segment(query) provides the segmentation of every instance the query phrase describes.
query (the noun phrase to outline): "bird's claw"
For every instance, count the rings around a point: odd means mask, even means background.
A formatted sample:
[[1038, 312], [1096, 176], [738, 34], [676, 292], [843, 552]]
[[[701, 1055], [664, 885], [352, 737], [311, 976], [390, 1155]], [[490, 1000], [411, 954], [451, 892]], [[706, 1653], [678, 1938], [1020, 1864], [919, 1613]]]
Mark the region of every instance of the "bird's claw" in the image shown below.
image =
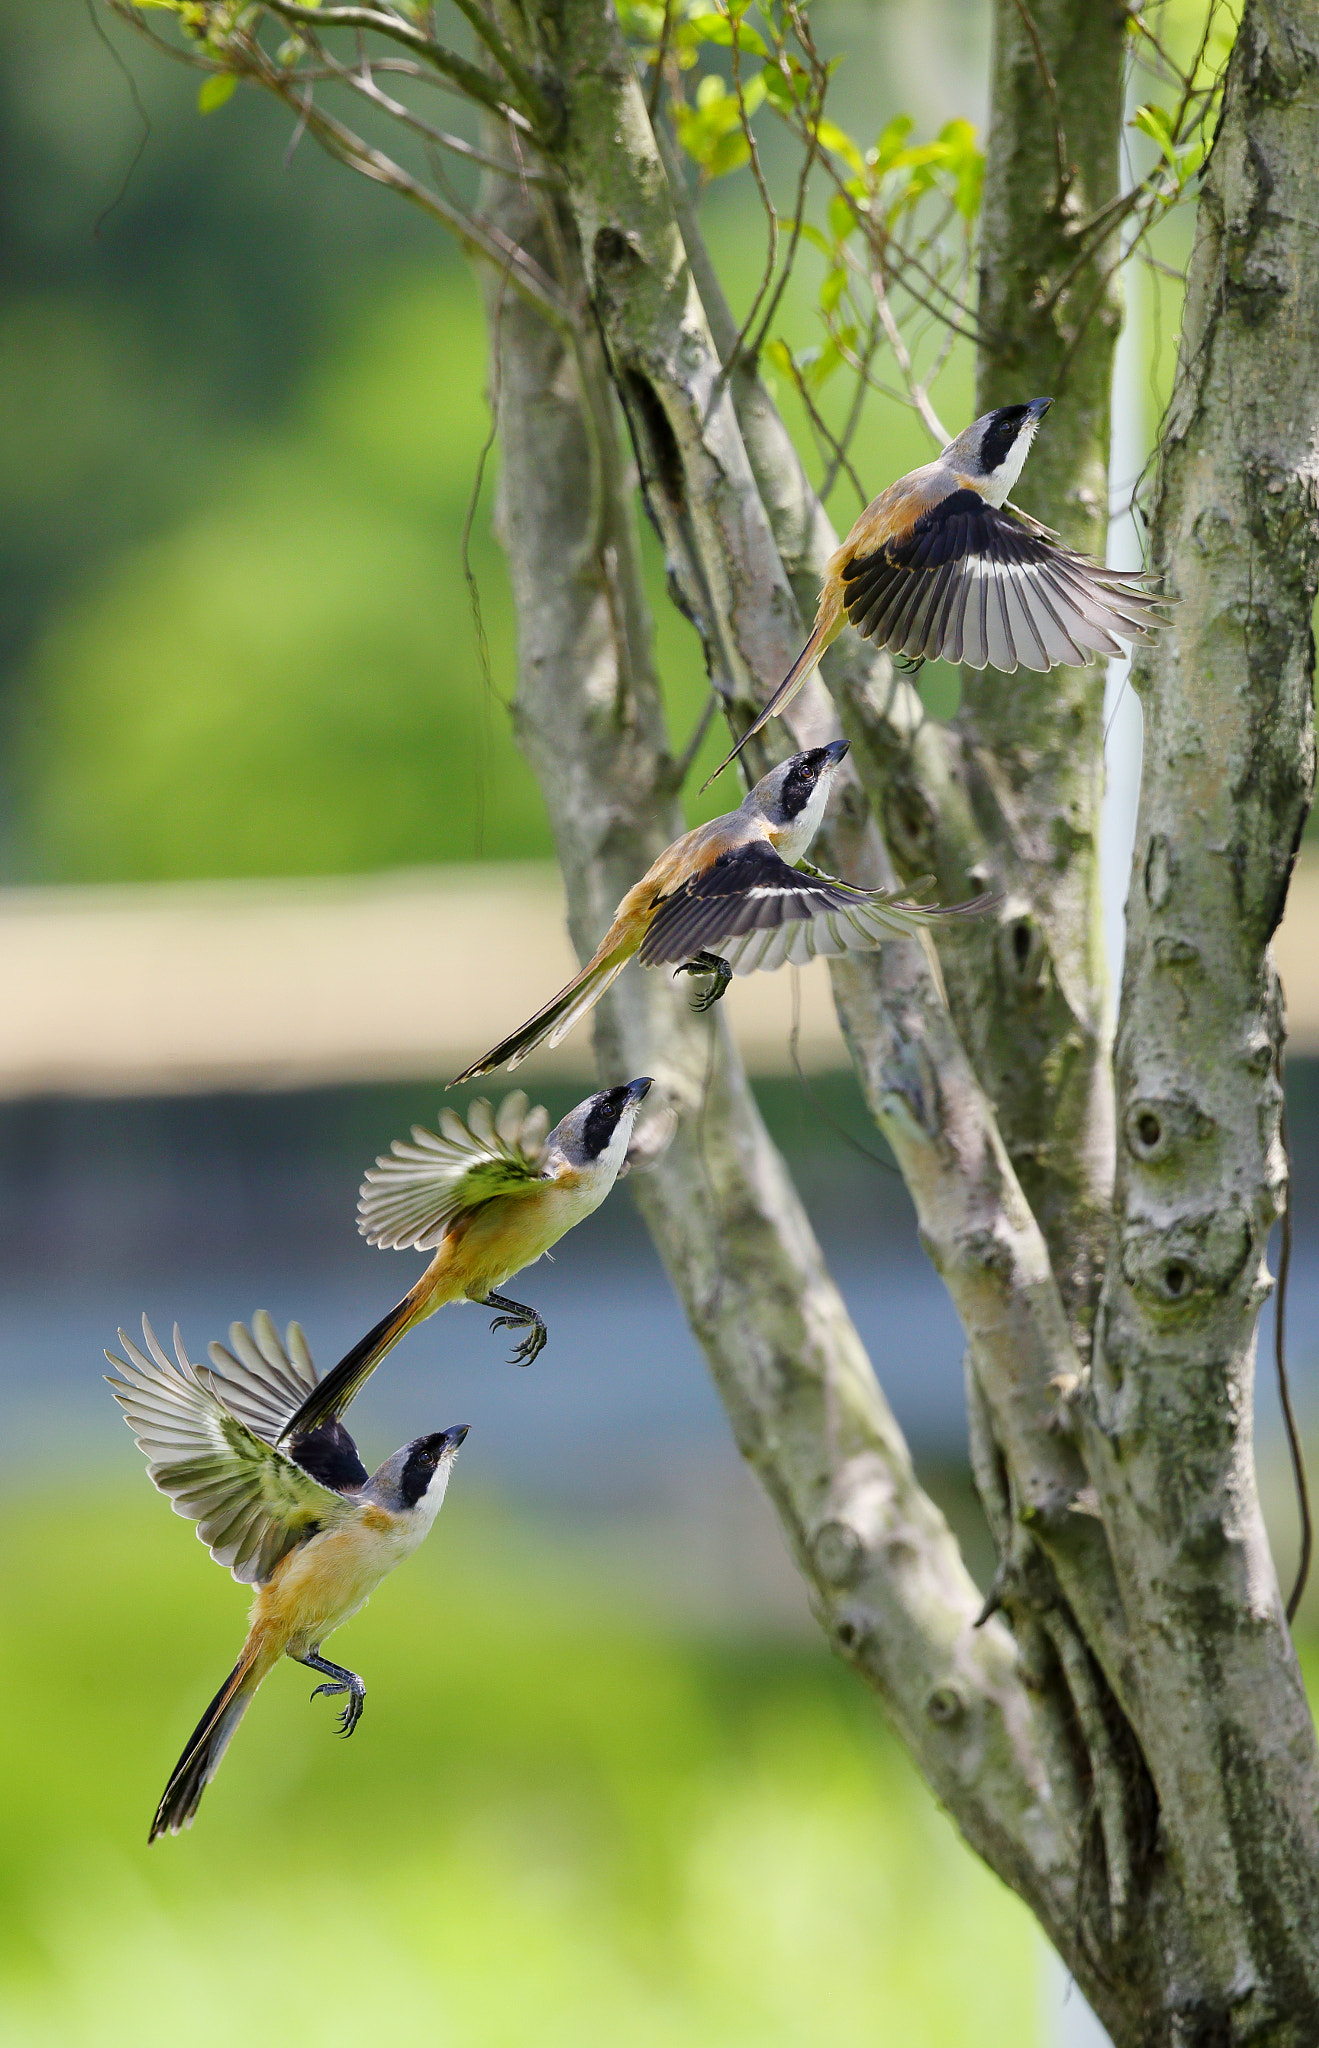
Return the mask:
[[321, 1695], [337, 1695], [347, 1693], [348, 1698], [338, 1719], [341, 1733], [345, 1738], [352, 1734], [360, 1719], [364, 1708], [364, 1689], [358, 1690], [342, 1682], [324, 1682], [315, 1688], [310, 1696], [312, 1700]]
[[[526, 1367], [533, 1363], [547, 1342], [548, 1334], [545, 1324], [538, 1319], [533, 1325], [528, 1334], [514, 1349], [507, 1360], [511, 1364]], [[509, 1315], [499, 1315], [492, 1319], [490, 1326], [492, 1332], [502, 1327], [520, 1328], [525, 1326], [526, 1318]]]
[[732, 969], [727, 960], [718, 955], [702, 953], [675, 968], [675, 974], [708, 975], [713, 978], [711, 987], [691, 1000], [690, 1007], [696, 1014], [705, 1014], [723, 997], [732, 979]]

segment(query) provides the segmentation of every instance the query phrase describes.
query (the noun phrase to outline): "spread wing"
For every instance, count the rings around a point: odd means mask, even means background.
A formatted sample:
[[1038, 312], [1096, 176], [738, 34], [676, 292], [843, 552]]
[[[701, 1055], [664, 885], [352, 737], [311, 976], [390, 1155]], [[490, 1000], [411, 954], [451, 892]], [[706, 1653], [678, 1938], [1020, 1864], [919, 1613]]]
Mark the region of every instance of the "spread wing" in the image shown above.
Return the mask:
[[411, 1144], [398, 1139], [366, 1174], [358, 1197], [359, 1232], [371, 1243], [382, 1248], [434, 1249], [458, 1217], [495, 1196], [529, 1192], [538, 1181], [549, 1118], [544, 1107], [529, 1108], [527, 1095], [519, 1090], [505, 1097], [496, 1113], [484, 1098], [469, 1104], [466, 1121], [451, 1109], [441, 1112], [439, 1135], [414, 1125]]
[[730, 850], [674, 894], [656, 915], [638, 952], [643, 964], [684, 963], [705, 950], [727, 959], [737, 975], [873, 948], [887, 939], [910, 935], [946, 916], [976, 913], [989, 901], [985, 897], [951, 911], [927, 907], [884, 890], [866, 891], [824, 875], [809, 875], [786, 864], [767, 842], [759, 841]]
[[290, 1323], [286, 1349], [272, 1320], [264, 1310], [253, 1315], [251, 1332], [239, 1321], [230, 1325], [228, 1350], [214, 1341], [209, 1345], [210, 1369], [204, 1374], [225, 1408], [255, 1435], [270, 1444], [278, 1442], [284, 1424], [319, 1382], [301, 1326]]
[[1158, 603], [1136, 572], [1115, 571], [1065, 546], [1035, 522], [990, 505], [972, 489], [952, 493], [919, 517], [905, 540], [890, 539], [842, 566], [844, 601], [850, 621], [865, 638], [913, 658], [934, 658], [1012, 673], [1020, 666], [1039, 671], [1122, 652], [1117, 640], [1144, 641], [1160, 620]]
[[266, 1580], [282, 1557], [322, 1529], [346, 1521], [354, 1511], [352, 1502], [325, 1487], [244, 1424], [221, 1400], [212, 1374], [188, 1361], [176, 1326], [174, 1338], [177, 1364], [166, 1356], [144, 1316], [145, 1353], [119, 1331], [127, 1358], [105, 1353], [122, 1378], [106, 1378], [148, 1463], [148, 1474], [181, 1516], [197, 1521], [199, 1537], [242, 1584]]

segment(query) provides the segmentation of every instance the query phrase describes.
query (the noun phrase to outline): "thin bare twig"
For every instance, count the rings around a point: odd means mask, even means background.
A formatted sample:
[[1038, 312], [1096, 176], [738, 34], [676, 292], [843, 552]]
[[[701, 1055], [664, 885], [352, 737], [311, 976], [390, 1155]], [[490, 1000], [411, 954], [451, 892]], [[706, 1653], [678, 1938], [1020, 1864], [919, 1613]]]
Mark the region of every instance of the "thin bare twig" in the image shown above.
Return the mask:
[[877, 313], [895, 360], [908, 388], [911, 403], [939, 447], [943, 447], [952, 439], [936, 412], [923, 383], [916, 377], [911, 357], [892, 311], [881, 270], [877, 269], [871, 276]]
[[[722, 366], [714, 388], [715, 398], [741, 355], [746, 338], [771, 287], [778, 259], [779, 222], [777, 212], [768, 187], [746, 104], [741, 73], [741, 18], [727, 12], [731, 30], [731, 70], [742, 132], [748, 148], [750, 167], [767, 221], [767, 251], [764, 271], [745, 319], [740, 328], [726, 364]], [[755, 360], [756, 351], [752, 350], [751, 360]]]
[[[813, 89], [812, 109], [807, 118], [807, 144], [800, 169], [795, 197], [793, 223], [782, 273], [768, 302], [748, 354], [753, 362], [759, 357], [791, 276], [799, 250], [804, 222], [806, 193], [811, 171], [819, 155], [819, 124], [823, 114], [827, 85], [827, 69], [820, 61], [808, 31], [796, 8], [789, 0], [788, 13], [811, 66]], [[786, 71], [781, 47], [779, 53], [780, 68]]]
[[681, 788], [697, 756], [717, 712], [721, 707], [721, 700], [712, 689], [707, 697], [699, 720], [685, 748], [673, 764], [670, 780], [674, 788]]
[[[790, 349], [784, 343], [784, 351], [794, 384], [813, 428], [819, 439], [830, 451], [835, 471], [839, 468], [844, 470], [857, 493], [862, 507], [868, 502], [868, 497], [840, 442], [832, 433], [812, 399], [801, 371]], [[823, 499], [827, 494], [822, 485], [819, 496]]]
[[870, 369], [878, 344], [878, 322], [871, 322], [866, 348], [860, 360], [860, 373], [856, 378], [848, 415], [834, 445], [833, 452], [819, 487], [820, 500], [827, 503], [840, 471], [844, 469], [857, 492], [863, 509], [868, 501], [857, 475], [847, 458], [847, 452], [858, 428], [868, 385]]
[[656, 121], [663, 82], [664, 67], [668, 57], [668, 49], [672, 28], [674, 0], [665, 0], [661, 31], [656, 47], [654, 59], [654, 70], [647, 97], [647, 112], [652, 124]]
[[[358, 6], [306, 7], [293, 0], [261, 0], [262, 7], [292, 25], [320, 32], [338, 27], [372, 31], [415, 51], [464, 96], [501, 113], [508, 106], [508, 96], [486, 73], [422, 32], [404, 18], [390, 11]], [[532, 81], [514, 75], [520, 69], [513, 60], [513, 71], [500, 58], [501, 66], [538, 120], [546, 121], [550, 118], [548, 106]]]
[[304, 107], [297, 93], [297, 82], [271, 65], [257, 45], [253, 46], [256, 60], [246, 74], [304, 117], [309, 131], [327, 152], [368, 178], [390, 189], [442, 223], [471, 252], [507, 270], [511, 283], [557, 330], [571, 332], [573, 321], [554, 284], [528, 252], [511, 243], [498, 228], [467, 213], [409, 175], [401, 166], [313, 103]]
[[478, 38], [512, 84], [539, 125], [547, 129], [554, 125], [553, 108], [538, 82], [519, 60], [504, 38], [499, 33], [487, 10], [480, 5], [478, 0], [452, 0], [454, 4], [467, 20]]
[[[965, 326], [963, 320], [973, 318], [965, 304], [950, 293], [942, 280], [925, 266], [917, 255], [885, 230], [861, 207], [840, 176], [828, 153], [821, 150], [818, 161], [848, 208], [879, 263], [884, 265], [889, 249], [897, 250], [900, 261], [896, 265], [888, 263], [890, 287], [900, 286], [912, 300], [940, 322], [950, 325], [955, 335], [978, 346], [986, 345], [987, 337], [979, 325]], [[913, 269], [928, 287], [948, 302], [943, 306], [933, 304], [913, 284], [908, 274]]]
[[1033, 51], [1049, 105], [1053, 129], [1058, 184], [1055, 204], [1060, 208], [1072, 183], [1072, 176], [1056, 81], [1048, 61], [1039, 32], [1025, 0], [1014, 0], [1018, 15]]
[[1293, 1239], [1292, 1218], [1293, 1180], [1284, 1101], [1280, 1111], [1279, 1136], [1288, 1169], [1286, 1196], [1281, 1217], [1280, 1250], [1275, 1309], [1274, 1350], [1279, 1398], [1293, 1471], [1300, 1524], [1300, 1552], [1295, 1580], [1286, 1604], [1286, 1616], [1290, 1625], [1295, 1620], [1309, 1575], [1313, 1551], [1313, 1522], [1304, 1455], [1292, 1399], [1286, 1359], [1286, 1311]]
[[341, 65], [329, 51], [322, 51], [327, 76], [372, 102], [398, 122], [430, 143], [494, 173], [515, 178], [521, 182], [546, 185], [558, 182], [543, 173], [526, 173], [501, 161], [455, 135], [428, 124], [403, 102], [383, 90], [375, 80], [375, 66], [369, 64], [362, 69]]

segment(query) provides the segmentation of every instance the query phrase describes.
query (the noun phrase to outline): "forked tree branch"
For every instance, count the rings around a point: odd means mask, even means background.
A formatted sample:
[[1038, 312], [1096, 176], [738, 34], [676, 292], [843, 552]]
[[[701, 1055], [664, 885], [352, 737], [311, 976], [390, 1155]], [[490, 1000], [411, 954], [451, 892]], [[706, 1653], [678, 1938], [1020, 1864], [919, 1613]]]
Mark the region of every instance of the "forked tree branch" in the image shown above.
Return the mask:
[[1174, 395], [1165, 425], [1154, 524], [1156, 566], [1175, 605], [1171, 627], [1135, 665], [1145, 716], [1145, 751], [1118, 1050], [1118, 1211], [1090, 1382], [1078, 1406], [1132, 1632], [1132, 1680], [1150, 1704], [1142, 1739], [1160, 1802], [1162, 1839], [1194, 1936], [1181, 1963], [1181, 1997], [1204, 2014], [1206, 2037], [1298, 2044], [1319, 2040], [1319, 1756], [1257, 1500], [1252, 1451], [1253, 1373], [1269, 1231], [1288, 1192], [1280, 1137], [1282, 1005], [1268, 945], [1281, 913], [1314, 777], [1312, 616], [1319, 571], [1319, 247], [1313, 195], [1319, 182], [1319, 19], [1308, 0], [1251, 0], [1231, 59], [1222, 122], [1204, 180]]
[[[1065, 1728], [1018, 1680], [1011, 1643], [999, 1624], [974, 1627], [981, 1602], [942, 1518], [914, 1479], [907, 1453], [718, 1016], [697, 1021], [669, 979], [633, 970], [598, 1009], [597, 1048], [606, 1077], [649, 1071], [683, 1114], [673, 1146], [637, 1186], [638, 1198], [728, 1410], [737, 1441], [773, 1498], [831, 1639], [880, 1694], [929, 1781], [970, 1840], [1055, 1925], [1072, 1914], [1072, 1853], [1084, 1802]], [[518, 731], [544, 790], [568, 888], [570, 920], [579, 951], [586, 953], [622, 892], [680, 825], [642, 595], [623, 456], [615, 424], [603, 450], [587, 445], [614, 416], [603, 354], [573, 356], [521, 307], [507, 306], [500, 324], [501, 532], [509, 552], [519, 623]], [[585, 474], [601, 459], [608, 482], [606, 533], [588, 565], [582, 555]], [[488, 199], [518, 235], [532, 233], [519, 193], [509, 185]], [[598, 396], [584, 406], [579, 377], [595, 374]]]

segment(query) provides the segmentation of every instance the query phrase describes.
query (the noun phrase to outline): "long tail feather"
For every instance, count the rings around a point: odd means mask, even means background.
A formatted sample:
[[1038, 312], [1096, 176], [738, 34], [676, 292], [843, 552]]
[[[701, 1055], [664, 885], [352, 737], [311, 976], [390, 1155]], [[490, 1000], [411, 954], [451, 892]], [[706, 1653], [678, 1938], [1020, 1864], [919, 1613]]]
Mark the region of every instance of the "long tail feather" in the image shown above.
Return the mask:
[[377, 1366], [411, 1326], [425, 1314], [429, 1305], [422, 1297], [419, 1284], [367, 1332], [305, 1398], [280, 1431], [280, 1444], [317, 1429], [341, 1415]]
[[702, 786], [702, 793], [738, 757], [746, 744], [770, 719], [783, 711], [804, 685], [837, 631], [836, 623], [832, 629], [817, 623], [810, 637], [784, 678], [752, 724]]
[[447, 1085], [451, 1087], [483, 1075], [506, 1063], [513, 1068], [543, 1043], [558, 1044], [579, 1019], [587, 1013], [621, 971], [634, 947], [620, 954], [617, 946], [613, 952], [590, 963], [581, 973], [521, 1027], [482, 1056]]
[[264, 1674], [259, 1659], [248, 1647], [200, 1720], [171, 1775], [154, 1816], [147, 1842], [151, 1843], [162, 1833], [176, 1834], [191, 1825], [205, 1787], [214, 1776], [223, 1755]]

